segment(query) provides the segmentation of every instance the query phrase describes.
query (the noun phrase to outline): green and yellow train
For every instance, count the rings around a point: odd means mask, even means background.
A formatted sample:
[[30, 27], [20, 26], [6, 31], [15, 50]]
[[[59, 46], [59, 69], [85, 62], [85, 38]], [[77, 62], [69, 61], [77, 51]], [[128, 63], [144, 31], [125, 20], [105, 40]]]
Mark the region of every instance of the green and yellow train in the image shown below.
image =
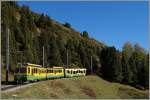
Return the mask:
[[57, 67], [53, 66], [52, 68], [45, 68], [40, 65], [32, 64], [28, 63], [26, 64], [22, 65], [24, 66], [19, 66], [15, 68], [14, 76], [14, 80], [17, 82], [32, 82], [37, 81], [50, 79], [63, 78], [77, 77], [81, 76], [85, 76], [86, 74], [86, 69], [84, 68], [69, 68]]

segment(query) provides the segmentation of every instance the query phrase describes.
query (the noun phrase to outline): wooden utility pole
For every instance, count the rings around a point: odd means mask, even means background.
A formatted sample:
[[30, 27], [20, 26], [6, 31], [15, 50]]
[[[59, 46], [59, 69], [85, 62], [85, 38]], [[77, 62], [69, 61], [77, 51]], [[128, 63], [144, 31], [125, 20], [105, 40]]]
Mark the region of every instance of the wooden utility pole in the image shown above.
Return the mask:
[[43, 47], [43, 68], [44, 66], [44, 45]]
[[67, 51], [67, 69], [68, 67], [68, 49]]
[[91, 57], [91, 75], [93, 73], [93, 69], [92, 60], [92, 55]]
[[8, 82], [9, 78], [8, 80], [9, 74], [8, 76], [9, 72], [9, 29], [8, 27], [6, 34], [6, 82]]

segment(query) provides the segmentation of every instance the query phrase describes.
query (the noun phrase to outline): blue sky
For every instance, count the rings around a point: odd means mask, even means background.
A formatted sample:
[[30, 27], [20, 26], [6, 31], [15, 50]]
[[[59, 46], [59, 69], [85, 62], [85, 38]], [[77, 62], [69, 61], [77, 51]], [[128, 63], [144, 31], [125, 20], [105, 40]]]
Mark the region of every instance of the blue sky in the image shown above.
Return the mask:
[[61, 23], [69, 22], [73, 28], [74, 28], [78, 31], [81, 32], [85, 30], [89, 32], [90, 37], [95, 38], [96, 40], [104, 42], [105, 44], [109, 46], [113, 46], [114, 45], [117, 49], [122, 50], [122, 47], [124, 43], [128, 41], [134, 45], [135, 43], [139, 43], [142, 47], [148, 50], [148, 2], [141, 2], [143, 1], [135, 2], [107, 2], [101, 2], [103, 1], [95, 2], [83, 2], [79, 1], [73, 2], [58, 2], [46, 1], [42, 2], [38, 1], [38, 2], [25, 1], [21, 1], [20, 0], [19, 5], [24, 5], [22, 4], [29, 6], [32, 11], [39, 13], [43, 13], [48, 15], [53, 19]]

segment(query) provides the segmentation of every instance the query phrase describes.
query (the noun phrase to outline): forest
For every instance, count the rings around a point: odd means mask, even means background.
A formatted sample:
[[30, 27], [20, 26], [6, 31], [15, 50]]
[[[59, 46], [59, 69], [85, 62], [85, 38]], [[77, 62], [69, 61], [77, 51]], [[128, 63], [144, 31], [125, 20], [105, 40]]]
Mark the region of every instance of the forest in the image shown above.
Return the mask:
[[[84, 29], [83, 32], [79, 32], [74, 29], [69, 22], [64, 23], [60, 23], [56, 21], [49, 16], [45, 14], [39, 14], [31, 11], [29, 7], [24, 5], [22, 6], [18, 6], [17, 2], [11, 2], [2, 2], [1, 13], [1, 51], [2, 67], [6, 69], [6, 34], [10, 29], [9, 39], [10, 39], [9, 43], [10, 53], [10, 71], [14, 73], [15, 66], [19, 63], [33, 63], [42, 65], [43, 60], [42, 57], [43, 48], [44, 46], [45, 58], [44, 67], [58, 66], [70, 67], [82, 67], [87, 68], [87, 74], [91, 74], [91, 57], [92, 55], [92, 62], [93, 72], [92, 74], [96, 74], [111, 82], [115, 82], [132, 85], [133, 86], [139, 85], [149, 89], [149, 56], [148, 51], [144, 50], [138, 43], [133, 46], [129, 41], [123, 45], [122, 51], [117, 50], [114, 46], [110, 47], [103, 43], [95, 39], [90, 37], [88, 32]], [[68, 55], [68, 66], [67, 65], [67, 53]]]

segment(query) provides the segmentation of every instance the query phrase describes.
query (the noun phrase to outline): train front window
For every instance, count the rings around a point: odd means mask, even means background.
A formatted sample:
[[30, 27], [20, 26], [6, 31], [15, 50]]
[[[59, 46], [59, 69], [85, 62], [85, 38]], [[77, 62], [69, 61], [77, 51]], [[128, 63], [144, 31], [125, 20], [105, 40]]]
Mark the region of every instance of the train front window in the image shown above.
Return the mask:
[[15, 73], [26, 73], [26, 68], [16, 68], [15, 71]]

